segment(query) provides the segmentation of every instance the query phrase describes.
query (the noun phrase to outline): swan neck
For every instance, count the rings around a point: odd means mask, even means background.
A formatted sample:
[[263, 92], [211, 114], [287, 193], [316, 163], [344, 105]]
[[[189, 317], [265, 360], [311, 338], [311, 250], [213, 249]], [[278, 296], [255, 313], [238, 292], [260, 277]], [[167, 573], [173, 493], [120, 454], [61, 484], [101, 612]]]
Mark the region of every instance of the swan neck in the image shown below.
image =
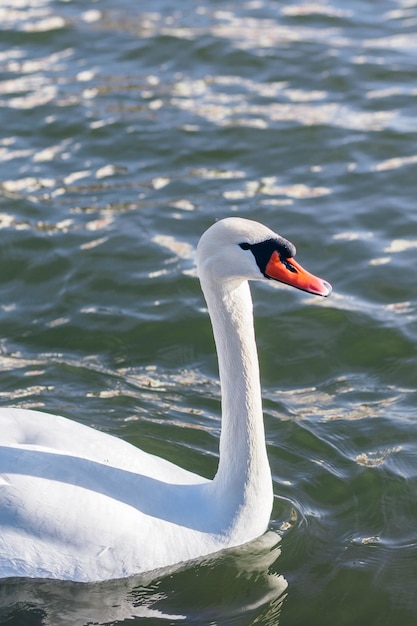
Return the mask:
[[242, 502], [256, 492], [261, 497], [271, 490], [271, 476], [266, 452], [258, 361], [253, 322], [253, 307], [248, 281], [236, 282], [231, 281], [225, 284], [202, 285], [212, 322], [218, 357], [222, 399], [222, 427], [220, 439], [220, 457], [218, 470], [214, 482], [217, 488], [232, 493], [239, 494]]

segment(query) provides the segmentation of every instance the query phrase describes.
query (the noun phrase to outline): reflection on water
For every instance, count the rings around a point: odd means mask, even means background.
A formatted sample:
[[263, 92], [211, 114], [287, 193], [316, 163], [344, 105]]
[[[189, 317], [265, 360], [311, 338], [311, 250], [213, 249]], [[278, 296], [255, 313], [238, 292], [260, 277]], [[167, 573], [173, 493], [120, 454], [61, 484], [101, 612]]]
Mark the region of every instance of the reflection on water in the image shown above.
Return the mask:
[[275, 533], [269, 532], [258, 540], [234, 550], [182, 567], [172, 568], [140, 577], [94, 584], [16, 579], [0, 582], [0, 618], [9, 624], [18, 624], [21, 616], [25, 616], [25, 624], [41, 623], [45, 626], [83, 626], [90, 623], [99, 624], [118, 622], [136, 623], [135, 618], [187, 623], [232, 623], [251, 623], [262, 619], [262, 623], [274, 626], [278, 624], [287, 586], [285, 579], [275, 571], [275, 563], [280, 553], [279, 538]]

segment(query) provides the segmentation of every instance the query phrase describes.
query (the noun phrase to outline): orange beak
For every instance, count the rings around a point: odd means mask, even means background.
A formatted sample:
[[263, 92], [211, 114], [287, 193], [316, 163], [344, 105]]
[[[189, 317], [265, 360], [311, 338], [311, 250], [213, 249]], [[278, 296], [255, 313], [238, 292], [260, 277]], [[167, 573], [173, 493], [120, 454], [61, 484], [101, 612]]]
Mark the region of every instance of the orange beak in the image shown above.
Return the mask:
[[309, 293], [326, 297], [331, 293], [332, 289], [331, 285], [326, 281], [308, 272], [292, 258], [282, 260], [275, 250], [271, 256], [269, 261], [266, 266], [265, 271], [266, 276]]

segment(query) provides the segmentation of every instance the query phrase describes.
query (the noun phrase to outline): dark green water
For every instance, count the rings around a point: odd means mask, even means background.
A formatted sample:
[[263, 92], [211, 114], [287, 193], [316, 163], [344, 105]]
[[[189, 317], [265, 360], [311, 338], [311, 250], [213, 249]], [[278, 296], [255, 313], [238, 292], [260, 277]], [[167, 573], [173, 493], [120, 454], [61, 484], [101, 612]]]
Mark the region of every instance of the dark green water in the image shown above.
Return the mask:
[[417, 304], [415, 271], [417, 244], [417, 4], [413, 0], [285, 2], [258, 0], [239, 3], [206, 0], [177, 2], [5, 0], [0, 2], [0, 403], [59, 413], [116, 435], [209, 477], [215, 473], [219, 432], [219, 386], [211, 330], [194, 270], [193, 251], [201, 232], [216, 219], [233, 214], [260, 220], [296, 243], [300, 262], [334, 284], [334, 294], [326, 302], [289, 290], [254, 286], [257, 337], [261, 363], [267, 439], [276, 495], [269, 536], [258, 544], [153, 577], [98, 585], [83, 585], [28, 581], [0, 582], [0, 623], [9, 625], [156, 624], [165, 623], [280, 626], [415, 625], [417, 618]]

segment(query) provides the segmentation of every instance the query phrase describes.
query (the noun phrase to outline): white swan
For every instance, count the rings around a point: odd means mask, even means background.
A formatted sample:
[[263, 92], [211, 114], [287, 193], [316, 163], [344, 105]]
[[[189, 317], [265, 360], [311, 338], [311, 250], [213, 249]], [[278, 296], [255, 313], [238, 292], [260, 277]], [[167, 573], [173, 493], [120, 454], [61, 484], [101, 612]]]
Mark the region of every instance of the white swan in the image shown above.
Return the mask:
[[253, 326], [252, 304], [248, 281], [274, 279], [317, 295], [328, 296], [332, 290], [328, 283], [306, 272], [294, 260], [295, 249], [292, 244], [259, 223], [239, 218], [226, 218], [210, 227], [201, 237], [197, 251], [197, 267], [212, 322], [218, 355], [222, 394], [222, 425], [218, 471], [211, 481], [185, 470], [165, 460], [146, 453], [121, 440], [65, 418], [23, 409], [0, 409], [0, 577], [22, 576], [89, 581], [119, 578], [168, 566], [250, 541], [266, 531], [272, 505], [272, 482], [265, 444], [257, 354]]

